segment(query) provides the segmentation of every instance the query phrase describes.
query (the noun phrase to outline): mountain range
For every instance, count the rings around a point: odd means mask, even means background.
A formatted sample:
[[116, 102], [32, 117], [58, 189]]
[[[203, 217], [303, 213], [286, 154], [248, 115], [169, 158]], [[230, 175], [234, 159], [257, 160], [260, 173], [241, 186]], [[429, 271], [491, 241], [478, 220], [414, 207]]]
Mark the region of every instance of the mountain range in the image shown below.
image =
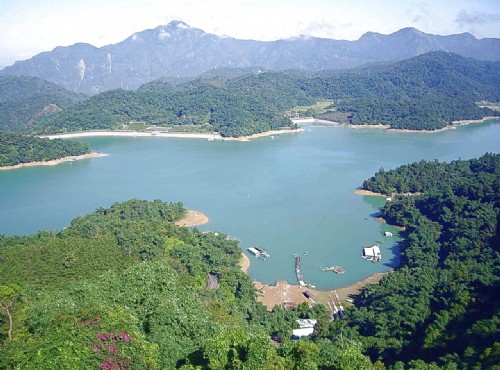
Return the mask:
[[356, 41], [339, 40], [302, 36], [269, 42], [238, 39], [210, 34], [179, 21], [173, 21], [166, 25], [136, 33], [119, 43], [98, 48], [89, 44], [81, 43], [66, 47], [58, 47], [51, 51], [41, 53], [29, 59], [4, 68], [0, 73], [4, 75], [24, 75], [37, 77], [56, 83], [72, 91], [93, 94], [116, 88], [134, 89], [147, 82], [164, 77], [192, 77], [214, 69], [258, 67], [269, 71], [292, 70], [308, 70], [313, 71], [352, 68], [367, 64], [401, 60], [432, 51], [441, 50], [481, 60], [500, 61], [500, 39], [478, 39], [468, 33], [445, 36], [427, 34], [413, 28], [405, 28], [388, 35], [369, 32]]

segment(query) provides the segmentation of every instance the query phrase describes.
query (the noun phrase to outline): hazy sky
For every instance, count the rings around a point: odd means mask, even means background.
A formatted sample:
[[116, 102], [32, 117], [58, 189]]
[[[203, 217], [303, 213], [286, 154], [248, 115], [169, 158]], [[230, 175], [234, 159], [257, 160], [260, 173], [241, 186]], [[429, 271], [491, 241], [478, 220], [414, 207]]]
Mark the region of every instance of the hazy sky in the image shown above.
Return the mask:
[[99, 47], [121, 41], [136, 32], [166, 24], [172, 20], [177, 19], [210, 33], [248, 39], [271, 40], [296, 36], [300, 34], [338, 39], [356, 40], [367, 30], [387, 34], [404, 27], [414, 27], [424, 32], [445, 35], [464, 32], [470, 32], [479, 38], [490, 37], [500, 38], [500, 0], [426, 0], [422, 1], [400, 0], [192, 0], [0, 0], [0, 66], [12, 65], [14, 61], [27, 59], [40, 52], [51, 50], [57, 46], [67, 46], [79, 42], [85, 42]]

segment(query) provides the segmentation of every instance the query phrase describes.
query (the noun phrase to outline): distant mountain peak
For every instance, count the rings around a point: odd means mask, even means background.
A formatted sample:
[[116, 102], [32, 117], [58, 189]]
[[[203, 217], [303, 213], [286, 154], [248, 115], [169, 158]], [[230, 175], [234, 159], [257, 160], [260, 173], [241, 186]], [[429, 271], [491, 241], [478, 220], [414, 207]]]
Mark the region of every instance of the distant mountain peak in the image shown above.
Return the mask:
[[393, 33], [394, 34], [418, 34], [420, 35], [425, 34], [425, 33], [413, 27], [405, 27]]
[[169, 22], [167, 26], [172, 27], [180, 28], [183, 29], [187, 29], [191, 28], [189, 25], [184, 22], [180, 20], [174, 20], [170, 22]]
[[443, 50], [482, 60], [500, 60], [500, 39], [477, 40], [469, 34], [443, 36], [424, 33], [412, 27], [404, 28], [391, 34], [368, 32], [355, 41], [326, 39], [302, 35], [273, 41], [239, 40], [231, 37], [207, 33], [180, 20], [173, 20], [167, 24], [137, 32], [119, 43], [98, 48], [87, 44], [78, 44], [68, 47], [59, 47], [50, 52], [41, 53], [26, 61], [20, 61], [2, 70], [1, 74], [36, 76], [59, 84], [74, 91], [93, 94], [115, 88], [134, 89], [147, 82], [163, 77], [192, 77], [215, 68], [248, 68], [259, 66], [269, 71], [295, 69], [315, 71], [330, 69], [351, 68], [366, 64], [405, 59], [434, 50]]

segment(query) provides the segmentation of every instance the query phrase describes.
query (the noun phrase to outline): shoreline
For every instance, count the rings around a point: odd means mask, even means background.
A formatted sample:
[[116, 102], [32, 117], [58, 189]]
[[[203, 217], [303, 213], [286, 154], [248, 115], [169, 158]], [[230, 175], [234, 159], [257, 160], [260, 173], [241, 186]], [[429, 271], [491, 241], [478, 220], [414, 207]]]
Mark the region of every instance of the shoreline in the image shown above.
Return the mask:
[[264, 132], [250, 135], [246, 136], [236, 137], [222, 138], [222, 140], [227, 141], [237, 141], [244, 142], [249, 141], [253, 139], [283, 134], [290, 134], [299, 133], [304, 131], [304, 129], [300, 128], [296, 129], [292, 129], [274, 130]]
[[201, 212], [194, 210], [187, 210], [186, 216], [183, 218], [175, 222], [175, 225], [183, 227], [191, 227], [203, 225], [209, 222], [209, 220], [208, 216], [207, 216]]
[[[448, 125], [442, 128], [434, 130], [426, 130], [404, 129], [391, 128], [390, 125], [382, 124], [361, 124], [357, 125], [317, 119], [311, 120], [304, 120], [301, 122], [308, 123], [318, 123], [322, 124], [326, 126], [335, 127], [340, 127], [354, 129], [382, 129], [388, 132], [411, 133], [437, 133], [449, 130], [453, 130], [460, 126], [472, 124], [479, 124], [487, 122], [493, 120], [500, 120], [500, 117], [494, 116], [487, 116], [480, 119], [466, 120], [461, 120], [453, 121]], [[300, 123], [300, 120], [297, 120], [297, 123]]]
[[43, 135], [42, 138], [55, 139], [79, 138], [90, 137], [159, 137], [182, 138], [189, 138], [213, 140], [222, 140], [223, 138], [218, 134], [185, 133], [172, 133], [157, 131], [148, 132], [130, 131], [80, 131], [82, 132], [77, 132], [62, 134]]
[[461, 120], [453, 121], [452, 124], [458, 126], [471, 124], [480, 123], [484, 123], [491, 120], [500, 120], [500, 117], [494, 116], [487, 116], [480, 119], [468, 120]]
[[211, 134], [205, 133], [173, 133], [158, 131], [147, 132], [133, 131], [85, 131], [60, 134], [43, 135], [42, 138], [55, 139], [81, 138], [90, 137], [151, 137], [174, 138], [184, 138], [213, 140], [232, 141], [249, 141], [253, 139], [270, 136], [284, 134], [289, 134], [303, 132], [302, 128], [297, 129], [293, 129], [273, 130], [241, 137], [223, 137], [219, 134], [215, 133]]
[[[352, 284], [338, 289], [320, 290], [306, 286], [301, 286], [297, 284], [291, 284], [284, 280], [278, 280], [274, 285], [266, 284], [256, 280], [252, 280], [257, 293], [257, 301], [265, 305], [268, 311], [272, 311], [275, 306], [279, 305], [292, 307], [304, 302], [310, 303], [309, 299], [305, 297], [304, 293], [307, 289], [313, 296], [315, 301], [327, 306], [335, 294], [339, 296], [340, 302], [350, 304], [352, 299], [359, 294], [362, 288], [369, 284], [378, 284], [383, 277], [393, 271], [393, 268], [385, 272], [378, 272], [370, 275], [363, 279]], [[251, 263], [250, 259], [242, 250], [239, 265], [242, 272], [247, 274]]]
[[0, 171], [7, 170], [17, 169], [25, 167], [44, 166], [52, 166], [67, 162], [71, 162], [79, 160], [102, 157], [108, 156], [108, 154], [98, 153], [89, 153], [84, 155], [74, 156], [69, 156], [54, 160], [46, 161], [39, 161], [35, 162], [21, 163], [16, 165], [0, 167]]
[[373, 192], [368, 190], [362, 189], [356, 189], [354, 192], [354, 194], [365, 196], [372, 196], [383, 197], [387, 198], [392, 196], [390, 195], [383, 194], [381, 193]]
[[242, 250], [239, 263], [241, 271], [247, 274], [251, 263], [249, 258]]
[[349, 305], [354, 298], [358, 295], [363, 288], [369, 284], [378, 284], [383, 277], [393, 271], [393, 269], [385, 272], [379, 272], [372, 274], [361, 280], [345, 287], [328, 290], [319, 290], [305, 286], [301, 286], [297, 284], [291, 284], [284, 280], [279, 280], [273, 285], [265, 284], [255, 280], [253, 282], [258, 294], [257, 301], [265, 305], [268, 311], [272, 311], [273, 307], [277, 305], [290, 305], [304, 303], [310, 303], [309, 299], [306, 298], [303, 293], [307, 290], [311, 293], [316, 303], [327, 305], [331, 300], [333, 296], [338, 295], [340, 302], [345, 305]]

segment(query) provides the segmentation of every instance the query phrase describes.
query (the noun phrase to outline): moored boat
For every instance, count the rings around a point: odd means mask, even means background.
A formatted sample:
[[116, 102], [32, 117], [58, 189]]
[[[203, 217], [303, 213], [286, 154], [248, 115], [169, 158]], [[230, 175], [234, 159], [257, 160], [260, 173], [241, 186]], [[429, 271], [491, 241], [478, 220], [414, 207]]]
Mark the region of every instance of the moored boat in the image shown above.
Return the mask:
[[321, 268], [322, 271], [332, 271], [338, 274], [342, 274], [345, 273], [345, 269], [342, 267], [338, 265], [333, 265], [335, 266], [330, 266]]

